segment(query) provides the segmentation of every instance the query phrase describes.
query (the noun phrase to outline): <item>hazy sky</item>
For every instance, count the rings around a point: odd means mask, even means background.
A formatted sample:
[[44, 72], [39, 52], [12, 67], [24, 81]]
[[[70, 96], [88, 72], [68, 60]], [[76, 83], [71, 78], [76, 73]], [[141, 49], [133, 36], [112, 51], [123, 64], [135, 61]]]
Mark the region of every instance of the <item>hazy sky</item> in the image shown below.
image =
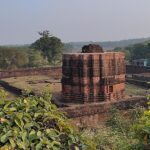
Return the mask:
[[63, 42], [76, 41], [95, 41], [116, 40], [145, 37], [150, 37], [150, 0], [0, 0], [0, 44], [22, 44], [31, 43], [39, 37], [37, 33], [39, 31], [45, 30], [49, 30], [52, 34], [61, 38]]

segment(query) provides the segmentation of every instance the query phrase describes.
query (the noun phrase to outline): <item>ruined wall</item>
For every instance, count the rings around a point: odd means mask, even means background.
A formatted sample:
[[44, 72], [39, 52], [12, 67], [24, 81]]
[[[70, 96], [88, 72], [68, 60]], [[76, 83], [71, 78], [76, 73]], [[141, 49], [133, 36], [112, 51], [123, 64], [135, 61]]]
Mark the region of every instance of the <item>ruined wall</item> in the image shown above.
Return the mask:
[[63, 98], [64, 102], [74, 102], [72, 103], [81, 102], [81, 103], [96, 102], [118, 100], [124, 97], [124, 94], [125, 70], [124, 53], [118, 52], [110, 52], [106, 53], [84, 53], [68, 54], [64, 54], [63, 57], [63, 71], [62, 86]]
[[[131, 98], [125, 101], [120, 101], [111, 105], [108, 103], [103, 104], [99, 103], [99, 105], [106, 105], [108, 106], [100, 107], [94, 107], [93, 104], [91, 104], [92, 110], [87, 107], [86, 109], [81, 107], [80, 108], [78, 107], [73, 108], [72, 111], [68, 111], [68, 109], [66, 108], [64, 108], [64, 111], [67, 112], [67, 113], [70, 118], [71, 122], [77, 126], [82, 127], [86, 127], [88, 126], [93, 128], [101, 127], [101, 125], [105, 125], [106, 122], [110, 116], [110, 112], [108, 113], [112, 106], [113, 105], [119, 109], [120, 111], [120, 113], [126, 112], [127, 115], [128, 109], [132, 109], [136, 107], [134, 106], [140, 106], [147, 107], [147, 104], [148, 100], [146, 98], [142, 97], [139, 98]], [[80, 113], [77, 112], [82, 112], [82, 114]], [[92, 112], [90, 115], [90, 111]], [[85, 105], [84, 107], [86, 107]]]
[[132, 97], [134, 98], [129, 98], [129, 99], [120, 101], [111, 103], [104, 102], [100, 103], [93, 103], [81, 105], [79, 105], [68, 107], [60, 108], [60, 110], [66, 112], [68, 117], [71, 118], [77, 118], [81, 117], [92, 116], [96, 114], [100, 114], [107, 113], [113, 105], [114, 106], [118, 109], [123, 110], [125, 110], [135, 108], [137, 106], [142, 106], [146, 107], [148, 101], [146, 97]]
[[131, 65], [126, 65], [126, 73], [129, 74], [133, 74], [146, 73], [150, 73], [150, 67], [139, 66]]
[[4, 78], [15, 77], [25, 76], [36, 75], [48, 75], [55, 78], [59, 78], [60, 79], [62, 75], [62, 68], [60, 67], [47, 67], [45, 68], [38, 68], [24, 69], [4, 71], [0, 71], [0, 79]]

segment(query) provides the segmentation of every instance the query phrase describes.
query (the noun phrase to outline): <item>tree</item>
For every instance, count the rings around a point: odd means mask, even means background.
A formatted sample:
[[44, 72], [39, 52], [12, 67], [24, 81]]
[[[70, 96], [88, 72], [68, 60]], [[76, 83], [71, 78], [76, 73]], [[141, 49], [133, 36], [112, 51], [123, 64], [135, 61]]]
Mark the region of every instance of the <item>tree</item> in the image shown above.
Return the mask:
[[24, 51], [20, 49], [18, 49], [14, 47], [0, 47], [0, 69], [15, 69], [24, 67], [28, 67], [27, 66], [29, 62], [28, 56], [26, 52], [27, 51]]
[[60, 59], [63, 49], [64, 46], [60, 39], [50, 34], [49, 31], [46, 30], [42, 32], [39, 32], [39, 35], [42, 36], [31, 45], [31, 48], [33, 48], [37, 50], [40, 50], [45, 58], [47, 58], [50, 64], [56, 64], [57, 61], [60, 60]]
[[32, 50], [32, 49], [28, 52], [29, 56], [28, 55], [29, 59], [29, 63], [28, 66], [31, 67], [41, 67], [47, 65], [48, 63], [47, 59], [45, 59], [44, 60], [43, 55], [42, 56], [40, 51]]

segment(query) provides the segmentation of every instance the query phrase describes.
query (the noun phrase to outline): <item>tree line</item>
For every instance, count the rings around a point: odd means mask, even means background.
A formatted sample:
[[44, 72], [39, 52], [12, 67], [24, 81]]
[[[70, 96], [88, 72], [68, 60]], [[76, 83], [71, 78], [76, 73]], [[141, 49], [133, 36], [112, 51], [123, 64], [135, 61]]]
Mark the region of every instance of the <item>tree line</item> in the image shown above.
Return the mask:
[[42, 31], [44, 32], [39, 32], [40, 38], [30, 45], [26, 46], [14, 47], [8, 46], [1, 46], [0, 49], [0, 68], [1, 70], [6, 69], [12, 69], [25, 68], [34, 67], [53, 66], [60, 65], [61, 63], [61, 57], [63, 50], [63, 44], [60, 39], [52, 35], [50, 35], [49, 31]]
[[[70, 52], [73, 48], [73, 44], [71, 43], [65, 44], [57, 37], [50, 34], [49, 31], [45, 30], [46, 31], [39, 32], [39, 34], [40, 38], [38, 39], [30, 45], [22, 46], [12, 46], [0, 46], [0, 68], [1, 70], [6, 69], [13, 69], [24, 68], [35, 67], [52, 66], [56, 66], [61, 65], [61, 57], [63, 52]], [[124, 47], [125, 48], [120, 47], [116, 47], [113, 51], [121, 51], [125, 52], [126, 56], [126, 60], [130, 62], [135, 59], [141, 59], [145, 58], [150, 60], [150, 42], [143, 42], [145, 43], [136, 44]]]
[[117, 51], [121, 51], [125, 52], [126, 58], [126, 60], [129, 60], [127, 61], [132, 62], [132, 60], [139, 59], [148, 59], [150, 63], [150, 42], [148, 41], [146, 42], [137, 44], [125, 47], [126, 48], [122, 48], [118, 47], [113, 50]]

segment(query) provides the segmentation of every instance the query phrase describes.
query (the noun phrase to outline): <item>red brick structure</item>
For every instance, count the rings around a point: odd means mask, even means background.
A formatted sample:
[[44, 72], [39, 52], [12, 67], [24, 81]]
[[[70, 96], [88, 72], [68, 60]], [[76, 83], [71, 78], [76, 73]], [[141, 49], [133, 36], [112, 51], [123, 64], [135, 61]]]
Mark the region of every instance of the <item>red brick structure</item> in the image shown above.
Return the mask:
[[10, 70], [0, 70], [0, 79], [14, 77], [28, 76], [41, 75], [46, 75], [51, 77], [60, 79], [62, 76], [62, 68], [60, 67], [46, 67], [44, 68], [30, 68], [26, 69]]
[[108, 101], [119, 100], [123, 98], [124, 98], [125, 78], [125, 70], [124, 53], [120, 52], [115, 52], [87, 53], [83, 52], [85, 53], [65, 54], [63, 56], [63, 65], [62, 70], [63, 74], [62, 81], [62, 90], [63, 98], [64, 102], [78, 103], [84, 103], [95, 102]]

